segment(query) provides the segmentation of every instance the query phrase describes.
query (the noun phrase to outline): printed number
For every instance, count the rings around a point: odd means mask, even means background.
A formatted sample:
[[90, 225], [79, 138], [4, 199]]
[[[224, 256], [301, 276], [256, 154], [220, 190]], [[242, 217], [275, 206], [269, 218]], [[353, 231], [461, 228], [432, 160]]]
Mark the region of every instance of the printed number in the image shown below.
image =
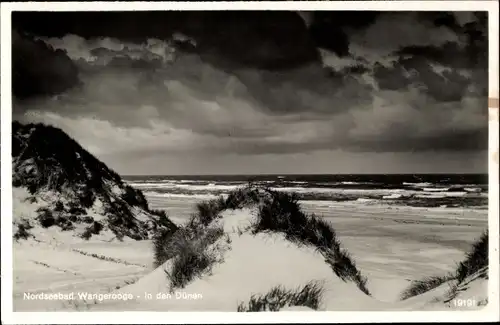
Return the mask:
[[475, 299], [454, 299], [453, 302], [454, 306], [457, 307], [473, 307], [477, 305]]

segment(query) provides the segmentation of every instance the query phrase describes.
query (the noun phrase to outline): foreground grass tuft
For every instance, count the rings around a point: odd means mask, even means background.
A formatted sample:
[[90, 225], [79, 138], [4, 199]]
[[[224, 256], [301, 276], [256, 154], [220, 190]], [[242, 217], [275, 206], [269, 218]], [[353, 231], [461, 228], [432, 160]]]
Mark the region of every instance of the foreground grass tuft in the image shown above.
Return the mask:
[[432, 276], [425, 278], [421, 280], [413, 281], [408, 288], [403, 291], [400, 295], [400, 299], [403, 300], [419, 295], [434, 289], [445, 283], [449, 281], [454, 280], [454, 275], [448, 275], [446, 276]]
[[[212, 222], [220, 217], [220, 213], [228, 209], [234, 209], [243, 207], [245, 205], [258, 203], [258, 191], [250, 187], [233, 191], [225, 200], [222, 196], [216, 199], [203, 202], [196, 205], [196, 211], [192, 216], [185, 226], [173, 229], [160, 229], [153, 238], [154, 264], [156, 268], [171, 259], [170, 270], [164, 270], [171, 283], [171, 291], [175, 288], [182, 288], [196, 277], [210, 271], [213, 265], [219, 261], [217, 249], [209, 247], [224, 235], [223, 228], [210, 226]], [[224, 242], [228, 245], [232, 244], [228, 236]]]
[[224, 233], [222, 228], [218, 227], [210, 227], [193, 233], [182, 229], [173, 234], [172, 239], [169, 243], [168, 252], [173, 256], [170, 271], [164, 270], [169, 279], [171, 284], [171, 291], [176, 288], [182, 288], [196, 277], [211, 271], [212, 266], [219, 261], [218, 255], [216, 250], [210, 249], [210, 245], [214, 244]]
[[162, 266], [166, 261], [171, 261], [169, 270], [164, 270], [166, 275], [170, 281], [170, 290], [172, 291], [176, 288], [182, 288], [196, 277], [211, 271], [212, 266], [219, 261], [217, 250], [209, 247], [225, 234], [222, 228], [208, 225], [218, 217], [220, 200], [212, 200], [214, 201], [203, 202], [197, 205], [197, 212], [193, 215], [185, 226], [172, 230], [172, 228], [160, 230], [153, 239], [154, 261], [155, 267]]
[[160, 229], [154, 236], [152, 243], [153, 243], [154, 267], [156, 268], [162, 265], [168, 260], [174, 256], [174, 252], [170, 249], [171, 241], [175, 240], [174, 235], [177, 236], [176, 232], [181, 230]]
[[354, 261], [346, 249], [342, 249], [338, 246], [337, 246], [331, 250], [327, 250], [324, 254], [326, 258], [325, 262], [329, 264], [336, 275], [340, 278], [345, 281], [350, 281], [354, 282], [361, 291], [367, 295], [371, 295], [366, 285], [367, 285], [368, 279], [358, 270]]
[[474, 243], [471, 250], [467, 253], [465, 259], [461, 262], [459, 264], [456, 271], [456, 277], [459, 282], [463, 282], [467, 277], [476, 273], [480, 270], [489, 265], [488, 252], [488, 232], [483, 232], [479, 240]]
[[417, 281], [413, 281], [408, 288], [403, 291], [400, 296], [401, 301], [419, 295], [434, 289], [447, 282], [455, 281], [448, 293], [449, 296], [453, 296], [456, 292], [460, 284], [467, 278], [472, 275], [476, 274], [480, 277], [487, 277], [487, 272], [479, 272], [479, 271], [488, 269], [488, 233], [484, 231], [480, 238], [473, 245], [471, 250], [466, 255], [465, 259], [459, 263], [455, 272], [444, 276], [433, 276]]
[[315, 310], [318, 309], [322, 299], [323, 289], [319, 282], [309, 282], [304, 287], [293, 290], [287, 290], [281, 286], [277, 286], [273, 288], [267, 293], [264, 295], [252, 295], [249, 301], [246, 305], [243, 303], [238, 304], [237, 312], [251, 312], [274, 311], [278, 311], [283, 308], [289, 306], [305, 306]]

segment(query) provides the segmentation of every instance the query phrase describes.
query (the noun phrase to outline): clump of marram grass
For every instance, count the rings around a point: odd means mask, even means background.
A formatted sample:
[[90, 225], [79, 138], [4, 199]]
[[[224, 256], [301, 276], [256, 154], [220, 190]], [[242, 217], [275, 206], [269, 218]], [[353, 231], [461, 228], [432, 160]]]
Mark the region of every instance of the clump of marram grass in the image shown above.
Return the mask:
[[197, 276], [199, 276], [211, 270], [212, 265], [218, 261], [217, 252], [209, 247], [225, 234], [221, 226], [210, 226], [210, 223], [219, 216], [219, 206], [223, 200], [214, 200], [203, 202], [197, 205], [197, 213], [193, 214], [188, 222], [184, 226], [174, 229], [164, 229], [158, 232], [153, 238], [154, 258], [154, 262], [155, 268], [170, 260], [170, 270], [164, 270], [171, 283], [171, 291], [175, 288], [182, 288]]
[[163, 264], [167, 261], [175, 256], [180, 252], [179, 247], [183, 247], [181, 243], [191, 240], [196, 240], [205, 233], [205, 231], [211, 221], [218, 217], [218, 208], [216, 208], [215, 201], [213, 202], [208, 201], [197, 204], [197, 213], [193, 214], [186, 224], [182, 227], [168, 228], [160, 228], [153, 237], [154, 265], [157, 267]]
[[446, 294], [449, 298], [450, 301], [456, 294], [460, 284], [464, 282], [466, 279], [475, 274], [480, 278], [487, 278], [488, 274], [488, 232], [483, 232], [479, 239], [472, 245], [472, 249], [467, 253], [465, 259], [459, 263], [455, 271], [444, 276], [432, 276], [421, 280], [413, 281], [408, 288], [403, 291], [400, 296], [401, 301], [419, 295], [434, 289], [447, 282], [450, 282], [450, 288]]
[[159, 209], [149, 209], [149, 212], [152, 214], [159, 216], [168, 217], [168, 216], [165, 210]]
[[403, 300], [419, 295], [434, 289], [438, 287], [444, 283], [454, 280], [454, 276], [451, 274], [444, 276], [431, 276], [420, 280], [412, 281], [409, 287], [404, 290], [400, 295], [400, 299]]
[[479, 278], [484, 278], [488, 279], [489, 262], [488, 253], [488, 246], [489, 240], [487, 231], [485, 231], [476, 242], [472, 245], [472, 249], [467, 253], [464, 260], [459, 263], [455, 272], [455, 281], [446, 294], [447, 298], [444, 302], [449, 302], [454, 299], [460, 290], [460, 285], [466, 282], [469, 282]]
[[358, 270], [354, 261], [346, 249], [341, 249], [339, 245], [334, 248], [329, 250], [324, 250], [323, 254], [325, 257], [325, 262], [329, 264], [336, 275], [341, 279], [345, 281], [350, 281], [354, 282], [361, 291], [367, 295], [371, 295], [366, 285], [367, 285], [368, 279]]
[[467, 253], [465, 259], [459, 263], [456, 272], [456, 277], [459, 282], [463, 281], [468, 277], [476, 273], [480, 270], [489, 265], [488, 252], [488, 234], [485, 230], [476, 242], [472, 245], [472, 249]]
[[234, 210], [257, 204], [259, 203], [261, 198], [259, 190], [250, 185], [249, 186], [231, 191], [226, 198], [220, 196], [214, 199], [201, 202], [196, 205], [196, 212], [193, 217], [192, 221], [203, 226], [206, 226], [216, 219], [220, 217], [220, 213], [229, 209]]
[[17, 241], [20, 239], [26, 239], [32, 236], [29, 232], [29, 230], [33, 228], [33, 227], [27, 219], [22, 219], [20, 223], [14, 224], [17, 226], [17, 230], [15, 232], [13, 236], [13, 238]]
[[87, 240], [89, 240], [92, 236], [92, 231], [90, 227], [86, 227], [82, 233], [80, 234], [80, 238]]
[[170, 287], [171, 291], [176, 288], [182, 288], [196, 277], [211, 271], [212, 266], [219, 261], [219, 256], [216, 249], [211, 249], [211, 245], [215, 243], [224, 233], [222, 227], [208, 227], [195, 232], [182, 229], [175, 232], [168, 243], [168, 252], [171, 256], [170, 270], [164, 270], [170, 281]]
[[230, 192], [225, 200], [225, 209], [233, 209], [231, 210], [239, 209], [250, 206], [260, 203], [262, 198], [261, 194], [258, 189], [251, 184], [248, 185], [248, 186], [234, 190]]
[[[154, 263], [155, 267], [162, 265], [167, 261], [171, 259], [170, 270], [164, 270], [171, 283], [171, 291], [175, 288], [182, 288], [194, 278], [211, 270], [212, 265], [220, 261], [218, 254], [217, 249], [210, 249], [211, 245], [224, 235], [222, 227], [211, 227], [210, 224], [220, 217], [221, 212], [228, 209], [235, 209], [247, 204], [254, 203], [258, 200], [256, 190], [245, 189], [241, 189], [230, 193], [226, 200], [221, 196], [215, 199], [202, 202], [196, 205], [196, 211], [185, 225], [179, 228], [167, 230], [164, 229], [157, 232], [153, 239]], [[231, 239], [228, 237], [224, 240], [227, 245], [231, 245]]]
[[271, 194], [270, 198], [265, 199], [259, 209], [258, 218], [252, 229], [254, 233], [269, 231], [283, 233], [288, 240], [314, 246], [320, 249], [334, 249], [340, 246], [334, 230], [329, 223], [313, 214], [309, 215], [303, 212], [298, 202], [299, 198], [295, 193], [288, 193], [273, 191], [269, 191]]
[[48, 228], [56, 224], [56, 220], [51, 210], [47, 208], [41, 208], [37, 209], [37, 219], [42, 227], [44, 228]]
[[220, 217], [220, 213], [225, 209], [225, 201], [223, 197], [218, 197], [217, 199], [201, 202], [196, 205], [197, 213], [194, 217], [201, 225], [206, 226], [210, 224], [214, 220]]
[[299, 197], [294, 193], [287, 193], [269, 190], [265, 190], [270, 194], [270, 197], [266, 198], [260, 206], [257, 220], [253, 226], [253, 233], [264, 232], [274, 232], [283, 233], [286, 239], [298, 244], [314, 246], [325, 257], [325, 261], [331, 266], [336, 275], [345, 281], [353, 281], [361, 291], [370, 296], [369, 290], [366, 288], [367, 278], [361, 275], [354, 262], [346, 250], [341, 248], [335, 232], [331, 225], [326, 221], [314, 215], [308, 215], [302, 211], [299, 202]]
[[178, 229], [172, 230], [173, 229], [160, 228], [153, 237], [153, 248], [154, 268], [158, 267], [174, 256], [174, 252], [170, 249], [170, 243], [175, 239], [174, 235], [178, 236], [177, 232], [179, 231]]
[[263, 295], [252, 295], [248, 303], [246, 304], [240, 303], [237, 308], [237, 312], [251, 312], [278, 311], [284, 307], [293, 306], [305, 306], [315, 310], [319, 308], [322, 299], [323, 289], [321, 283], [315, 281], [311, 281], [301, 288], [300, 287], [293, 290], [287, 289], [281, 286], [274, 287], [267, 293]]
[[87, 240], [88, 240], [94, 235], [99, 235], [99, 234], [103, 229], [104, 228], [102, 224], [100, 222], [96, 221], [95, 220], [92, 224], [92, 225], [86, 227], [82, 233], [80, 234], [80, 238]]

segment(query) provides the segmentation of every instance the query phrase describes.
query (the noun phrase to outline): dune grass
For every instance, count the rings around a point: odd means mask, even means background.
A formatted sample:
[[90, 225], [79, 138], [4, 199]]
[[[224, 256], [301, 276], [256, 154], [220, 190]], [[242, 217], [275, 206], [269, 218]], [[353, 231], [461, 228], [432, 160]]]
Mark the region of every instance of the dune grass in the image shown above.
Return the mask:
[[[314, 215], [305, 214], [301, 209], [298, 196], [294, 193], [286, 193], [250, 185], [231, 192], [225, 199], [221, 197], [196, 204], [196, 211], [186, 225], [174, 232], [168, 231], [161, 232], [153, 239], [155, 264], [157, 266], [161, 265], [168, 260], [175, 257], [175, 272], [169, 275], [175, 284], [181, 286], [185, 281], [183, 277], [192, 278], [188, 273], [188, 269], [193, 269], [193, 274], [213, 263], [213, 258], [205, 255], [206, 247], [204, 237], [210, 224], [220, 217], [221, 212], [228, 209], [238, 209], [250, 206], [258, 206], [259, 211], [256, 222], [250, 227], [253, 234], [261, 232], [272, 232], [284, 234], [286, 239], [298, 245], [306, 245], [315, 247], [325, 258], [325, 262], [330, 265], [334, 273], [344, 281], [353, 281], [361, 291], [370, 296], [370, 293], [366, 286], [367, 280], [357, 268], [355, 263], [347, 251], [342, 248], [331, 225], [323, 219]], [[217, 236], [222, 236], [223, 232], [219, 231]]]
[[176, 288], [182, 288], [196, 277], [210, 271], [212, 266], [220, 260], [216, 250], [210, 249], [210, 245], [214, 244], [224, 233], [222, 228], [218, 227], [208, 227], [195, 232], [188, 231], [182, 229], [173, 234], [172, 238], [169, 242], [169, 252], [172, 256], [170, 270], [165, 272], [171, 283], [171, 291]]
[[260, 205], [258, 217], [256, 222], [253, 226], [253, 233], [264, 232], [274, 232], [283, 233], [287, 239], [298, 244], [314, 246], [325, 257], [325, 261], [329, 264], [336, 275], [345, 281], [353, 281], [361, 291], [370, 296], [369, 291], [366, 286], [367, 280], [356, 267], [355, 263], [347, 251], [341, 248], [341, 245], [336, 236], [335, 230], [327, 221], [313, 214], [309, 215], [304, 213], [301, 209], [298, 196], [294, 193], [287, 193], [269, 190], [265, 190], [271, 195]]
[[456, 272], [456, 276], [457, 280], [461, 283], [468, 277], [476, 273], [484, 267], [488, 267], [489, 263], [488, 256], [488, 234], [485, 230], [476, 242], [472, 245], [472, 249], [467, 253], [465, 259], [459, 263]]
[[263, 193], [259, 189], [259, 188], [250, 183], [246, 187], [237, 189], [230, 192], [225, 200], [225, 209], [233, 209], [231, 210], [239, 209], [259, 204], [263, 197]]
[[93, 223], [85, 228], [83, 232], [80, 235], [80, 237], [86, 240], [88, 240], [94, 235], [99, 235], [100, 233], [104, 228], [104, 227], [101, 223], [97, 221], [93, 221]]
[[221, 197], [213, 200], [206, 201], [196, 204], [197, 213], [192, 217], [192, 221], [191, 225], [195, 224], [192, 222], [196, 222], [203, 226], [207, 226], [214, 220], [220, 217], [220, 213], [226, 209], [225, 204], [225, 200]]
[[[210, 249], [210, 245], [214, 244], [224, 233], [223, 229], [219, 227], [209, 226], [213, 221], [220, 217], [221, 212], [228, 209], [235, 209], [241, 207], [248, 202], [248, 198], [255, 197], [255, 191], [251, 189], [241, 189], [233, 192], [225, 199], [222, 197], [196, 204], [196, 211], [185, 225], [180, 227], [165, 229], [160, 229], [155, 235], [153, 239], [154, 266], [158, 267], [167, 261], [172, 259], [171, 264], [171, 269], [165, 272], [171, 283], [171, 291], [175, 288], [182, 288], [188, 283], [196, 277], [210, 271], [211, 267], [219, 261], [216, 251]], [[229, 236], [225, 241], [227, 245], [231, 244]]]
[[403, 300], [419, 295], [434, 289], [447, 282], [455, 279], [453, 275], [452, 274], [444, 276], [432, 276], [419, 280], [413, 281], [408, 288], [405, 289], [400, 295], [400, 299]]
[[408, 288], [403, 291], [400, 296], [400, 300], [404, 300], [419, 295], [434, 289], [447, 282], [454, 281], [452, 286], [448, 293], [451, 297], [455, 293], [461, 283], [463, 283], [466, 278], [477, 273], [481, 277], [487, 277], [487, 272], [478, 272], [488, 268], [488, 234], [485, 230], [476, 242], [472, 245], [472, 249], [466, 254], [465, 259], [458, 264], [456, 270], [452, 273], [442, 276], [431, 276], [421, 280], [413, 281]]
[[286, 289], [282, 286], [273, 287], [269, 292], [263, 295], [252, 295], [248, 303], [246, 304], [240, 303], [237, 308], [237, 312], [253, 312], [276, 311], [288, 306], [305, 306], [315, 310], [319, 308], [322, 299], [323, 291], [321, 283], [312, 281], [301, 287], [292, 290]]
[[170, 290], [172, 291], [177, 288], [182, 288], [196, 277], [210, 271], [212, 267], [215, 263], [220, 262], [216, 249], [210, 249], [210, 246], [223, 236], [224, 232], [221, 227], [210, 226], [210, 222], [217, 218], [219, 213], [218, 207], [219, 201], [212, 201], [208, 202], [203, 202], [197, 205], [197, 213], [194, 213], [186, 225], [175, 229], [162, 229], [157, 233], [153, 239], [154, 263], [155, 267], [162, 265], [167, 261], [171, 260], [169, 266], [169, 270], [163, 270], [170, 281]]
[[154, 234], [152, 243], [153, 245], [153, 258], [154, 262], [153, 263], [155, 268], [160, 266], [168, 260], [174, 256], [174, 252], [170, 249], [171, 241], [175, 240], [174, 233], [177, 237], [176, 231], [181, 231], [177, 229], [173, 231], [168, 229], [160, 229]]
[[22, 219], [20, 223], [14, 224], [17, 226], [17, 230], [15, 231], [13, 236], [14, 240], [18, 241], [20, 239], [26, 239], [33, 236], [29, 233], [29, 230], [33, 228], [33, 227], [27, 219]]
[[216, 219], [219, 218], [221, 213], [226, 210], [240, 209], [249, 206], [257, 204], [260, 202], [260, 194], [257, 188], [250, 185], [249, 186], [232, 191], [228, 194], [227, 198], [220, 196], [218, 198], [201, 202], [196, 205], [196, 212], [192, 217], [187, 226], [193, 228], [200, 226], [206, 226]]

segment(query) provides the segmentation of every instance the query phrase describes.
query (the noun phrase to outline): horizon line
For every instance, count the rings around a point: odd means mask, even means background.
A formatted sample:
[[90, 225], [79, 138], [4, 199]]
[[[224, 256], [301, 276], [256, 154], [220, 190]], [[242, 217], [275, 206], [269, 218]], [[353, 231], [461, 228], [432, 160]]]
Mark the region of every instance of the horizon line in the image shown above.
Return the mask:
[[174, 177], [183, 176], [327, 176], [340, 176], [357, 175], [355, 176], [364, 175], [488, 175], [488, 172], [479, 172], [457, 173], [458, 172], [442, 173], [438, 172], [436, 173], [264, 173], [260, 174], [252, 173], [239, 173], [217, 174], [121, 174], [122, 177], [133, 176], [165, 176], [169, 177], [176, 176]]

